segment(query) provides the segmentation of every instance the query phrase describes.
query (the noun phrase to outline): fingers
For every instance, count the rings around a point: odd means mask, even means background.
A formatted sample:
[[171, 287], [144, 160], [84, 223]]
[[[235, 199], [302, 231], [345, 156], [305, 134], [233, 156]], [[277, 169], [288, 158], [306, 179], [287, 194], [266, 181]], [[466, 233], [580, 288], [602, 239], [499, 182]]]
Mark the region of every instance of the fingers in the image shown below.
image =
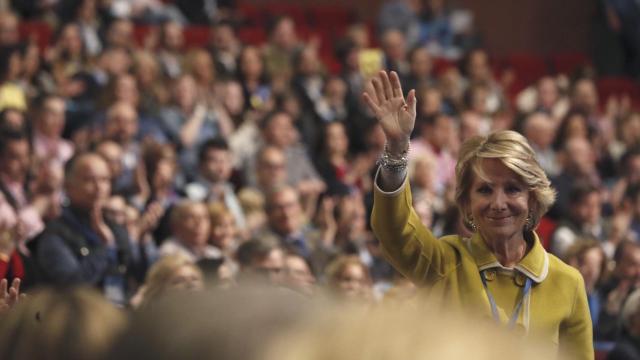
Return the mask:
[[403, 95], [402, 89], [399, 77], [397, 73], [395, 71], [391, 71], [390, 76], [391, 84], [394, 98], [395, 97], [402, 97]]
[[7, 289], [8, 283], [7, 279], [3, 279], [1, 280], [0, 281], [0, 298], [4, 298], [5, 297], [7, 293]]
[[365, 92], [363, 95], [363, 98], [369, 107], [376, 116], [380, 113], [380, 109], [376, 103], [371, 97], [368, 93]]
[[385, 97], [386, 100], [391, 100], [394, 96], [391, 83], [388, 75], [386, 71], [380, 71], [379, 75], [382, 84]]
[[380, 99], [377, 97], [375, 88], [374, 87], [372, 81], [367, 81], [365, 84], [364, 88], [365, 92], [369, 96], [371, 100], [373, 100], [377, 105], [380, 104]]
[[17, 294], [19, 294], [21, 282], [21, 279], [19, 278], [15, 278], [12, 283], [10, 290], [15, 290], [17, 297]]
[[417, 101], [415, 93], [415, 89], [411, 89], [413, 90], [410, 90], [408, 95], [407, 98], [407, 103], [408, 109], [406, 109], [414, 114], [416, 114], [416, 109]]
[[385, 94], [383, 87], [383, 85], [380, 79], [373, 77], [375, 78], [372, 78], [371, 82], [375, 91], [376, 96], [378, 100], [378, 104], [382, 104], [383, 103], [388, 99]]

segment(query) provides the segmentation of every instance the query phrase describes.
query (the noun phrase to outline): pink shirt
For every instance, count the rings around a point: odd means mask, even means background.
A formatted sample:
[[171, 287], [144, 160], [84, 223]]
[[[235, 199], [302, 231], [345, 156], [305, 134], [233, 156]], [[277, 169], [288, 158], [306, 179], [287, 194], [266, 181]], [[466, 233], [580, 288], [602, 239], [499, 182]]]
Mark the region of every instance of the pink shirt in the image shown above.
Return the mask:
[[[16, 200], [17, 205], [17, 209], [13, 209], [4, 195], [5, 194], [0, 193], [0, 216], [6, 217], [6, 219], [15, 218], [24, 226], [24, 238], [18, 239], [21, 243], [38, 235], [44, 228], [44, 223], [40, 215], [32, 205], [28, 202], [21, 183], [13, 182], [5, 178], [0, 179], [13, 198]], [[7, 213], [9, 210], [14, 214], [8, 217]], [[0, 222], [0, 226], [4, 224], [4, 218]]]
[[72, 143], [64, 139], [58, 138], [49, 138], [37, 133], [34, 136], [33, 143], [34, 153], [37, 158], [41, 160], [46, 159], [51, 159], [63, 164], [73, 156], [74, 150]]

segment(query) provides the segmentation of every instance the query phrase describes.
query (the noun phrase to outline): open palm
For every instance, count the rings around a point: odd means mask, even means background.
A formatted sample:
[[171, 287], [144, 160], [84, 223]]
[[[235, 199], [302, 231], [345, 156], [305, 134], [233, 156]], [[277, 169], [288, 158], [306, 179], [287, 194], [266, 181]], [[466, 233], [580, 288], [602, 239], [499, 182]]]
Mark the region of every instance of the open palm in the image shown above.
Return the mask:
[[416, 104], [415, 89], [410, 91], [405, 102], [400, 82], [397, 73], [392, 71], [388, 75], [386, 71], [380, 71], [379, 76], [372, 79], [370, 84], [367, 85], [366, 91], [363, 95], [365, 101], [380, 122], [387, 139], [390, 148], [403, 149], [408, 143], [409, 138], [415, 124], [416, 112]]

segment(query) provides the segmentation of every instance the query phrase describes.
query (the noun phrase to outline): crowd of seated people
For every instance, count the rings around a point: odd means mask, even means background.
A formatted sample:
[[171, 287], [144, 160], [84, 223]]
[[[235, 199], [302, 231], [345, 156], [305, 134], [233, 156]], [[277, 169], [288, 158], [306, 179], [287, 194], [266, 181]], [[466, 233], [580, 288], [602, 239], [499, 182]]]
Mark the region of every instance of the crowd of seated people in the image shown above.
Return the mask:
[[[497, 72], [489, 52], [458, 36], [446, 1], [426, 1], [420, 9], [395, 1], [383, 6], [377, 33], [358, 21], [349, 24], [334, 45], [297, 31], [299, 19], [290, 14], [270, 17], [263, 43], [241, 41], [248, 14], [228, 2], [192, 1], [116, 1], [77, 0], [72, 8], [53, 2], [37, 9], [13, 0], [0, 11], [0, 278], [0, 312], [21, 303], [20, 296], [42, 286], [93, 288], [117, 308], [148, 309], [165, 294], [179, 290], [199, 291], [208, 287], [231, 288], [257, 282], [288, 290], [303, 298], [326, 297], [367, 304], [408, 301], [418, 292], [388, 264], [368, 225], [377, 157], [385, 145], [384, 135], [361, 98], [365, 82], [379, 69], [397, 70], [406, 91], [415, 88], [418, 102], [416, 130], [411, 139], [409, 179], [414, 191], [414, 208], [437, 235], [465, 231], [454, 202], [455, 164], [462, 141], [500, 129], [515, 129], [527, 137], [558, 193], [558, 200], [537, 229], [547, 250], [579, 269], [585, 279], [597, 347], [613, 354], [631, 350], [640, 336], [640, 127], [639, 92], [599, 97], [598, 77], [591, 67], [577, 67], [570, 73], [546, 73], [513, 95], [508, 78]], [[211, 26], [210, 42], [197, 46], [186, 46], [185, 27], [195, 23]], [[55, 30], [47, 43], [17, 31], [26, 22], [40, 21]], [[337, 67], [325, 61], [326, 47], [334, 46]]]

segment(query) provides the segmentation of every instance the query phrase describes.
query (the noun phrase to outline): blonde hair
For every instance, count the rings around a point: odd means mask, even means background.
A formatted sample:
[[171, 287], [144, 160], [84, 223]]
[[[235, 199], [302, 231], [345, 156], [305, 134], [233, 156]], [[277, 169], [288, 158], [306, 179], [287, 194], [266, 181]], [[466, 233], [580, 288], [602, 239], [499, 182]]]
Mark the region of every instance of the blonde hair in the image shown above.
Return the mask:
[[170, 284], [171, 277], [182, 267], [190, 267], [199, 274], [202, 279], [203, 277], [202, 270], [190, 259], [186, 256], [181, 254], [174, 254], [163, 257], [152, 266], [147, 274], [144, 285], [144, 294], [141, 306], [145, 306], [154, 301], [164, 294]]
[[235, 218], [229, 209], [225, 205], [225, 204], [219, 201], [213, 201], [215, 202], [210, 202], [207, 206], [212, 226], [217, 225], [225, 218], [232, 218], [235, 225]]
[[459, 314], [444, 310], [431, 301], [426, 301], [428, 306], [420, 306], [416, 308], [409, 306], [398, 307], [386, 306], [373, 307], [351, 306], [321, 308], [304, 322], [298, 323], [275, 338], [264, 352], [262, 358], [268, 360], [322, 360], [326, 359], [339, 360], [370, 359], [384, 360], [405, 359], [433, 359], [464, 360], [468, 359], [487, 360], [518, 359], [527, 360], [551, 358], [566, 359], [545, 343], [533, 341], [529, 338], [519, 339], [490, 323], [475, 317], [463, 317]]
[[436, 161], [433, 155], [428, 153], [424, 153], [418, 155], [410, 160], [408, 166], [408, 178], [412, 180], [416, 175], [417, 168], [420, 166], [427, 166], [431, 169], [435, 170], [436, 166]]
[[241, 207], [245, 213], [265, 212], [265, 199], [264, 194], [257, 190], [249, 188], [245, 188], [240, 190], [238, 194], [238, 199], [240, 203]]
[[[199, 76], [195, 73], [196, 67], [197, 62], [200, 57], [207, 57], [209, 62], [213, 65], [213, 60], [210, 54], [205, 50], [201, 48], [197, 48], [188, 52], [185, 59], [185, 68], [186, 72], [192, 75], [196, 78]], [[215, 67], [210, 67], [212, 79], [206, 79], [209, 80], [214, 81], [216, 76]]]
[[480, 159], [498, 159], [508, 168], [517, 174], [526, 185], [532, 196], [533, 202], [529, 213], [530, 223], [525, 230], [534, 230], [541, 218], [555, 201], [556, 193], [544, 171], [539, 164], [532, 149], [524, 136], [514, 131], [504, 130], [491, 133], [486, 136], [476, 136], [464, 142], [461, 147], [456, 168], [456, 186], [455, 199], [462, 214], [466, 228], [472, 229], [464, 212], [469, 204], [469, 192], [474, 176], [485, 176], [480, 165]]
[[9, 359], [86, 359], [106, 358], [106, 353], [120, 334], [127, 327], [127, 318], [124, 313], [105, 300], [103, 296], [93, 289], [81, 288], [42, 288], [31, 294], [0, 319], [0, 358]]

